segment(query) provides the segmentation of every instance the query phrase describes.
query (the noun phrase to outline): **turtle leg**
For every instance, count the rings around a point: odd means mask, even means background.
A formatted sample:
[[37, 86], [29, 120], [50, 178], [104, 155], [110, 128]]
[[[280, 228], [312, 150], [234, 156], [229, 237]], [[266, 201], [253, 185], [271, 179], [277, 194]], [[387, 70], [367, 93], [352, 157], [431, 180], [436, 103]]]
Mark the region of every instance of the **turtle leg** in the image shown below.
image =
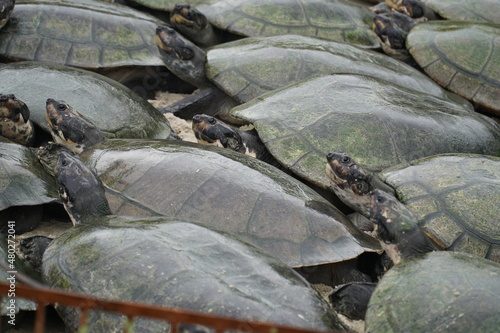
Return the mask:
[[328, 297], [334, 309], [339, 313], [353, 320], [364, 320], [369, 300], [376, 286], [376, 283], [360, 282], [355, 282], [337, 286]]
[[183, 119], [191, 120], [194, 115], [201, 114], [205, 114], [211, 116], [216, 116], [227, 122], [234, 124], [241, 125], [247, 123], [233, 117], [229, 116], [229, 112], [233, 107], [239, 105], [236, 101], [215, 87], [210, 87], [201, 90], [169, 106], [157, 109], [163, 113], [172, 113], [176, 116]]
[[32, 236], [21, 240], [20, 245], [20, 250], [25, 264], [32, 269], [37, 272], [41, 272], [41, 268], [43, 255], [45, 251], [53, 239], [48, 237], [42, 236]]

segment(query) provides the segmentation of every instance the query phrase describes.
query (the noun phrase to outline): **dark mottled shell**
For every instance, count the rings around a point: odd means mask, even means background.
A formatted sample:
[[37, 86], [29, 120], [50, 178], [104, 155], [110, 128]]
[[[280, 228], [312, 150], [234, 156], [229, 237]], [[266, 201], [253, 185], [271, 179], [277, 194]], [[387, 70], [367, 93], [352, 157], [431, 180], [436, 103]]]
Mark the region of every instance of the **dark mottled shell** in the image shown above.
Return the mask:
[[46, 99], [51, 98], [65, 101], [102, 130], [107, 137], [146, 138], [156, 138], [161, 139], [170, 137], [173, 133], [168, 122], [163, 115], [146, 101], [122, 85], [101, 75], [91, 72], [64, 66], [32, 62], [22, 62], [6, 65], [0, 68], [0, 75], [8, 79], [0, 81], [0, 91], [14, 94], [26, 103], [30, 110], [32, 120], [46, 130], [50, 130], [45, 120], [46, 110]]
[[422, 0], [422, 2], [435, 12], [439, 14], [442, 17], [451, 20], [474, 21], [495, 23], [500, 24], [500, 17], [497, 12], [500, 8], [500, 0]]
[[342, 213], [311, 189], [274, 167], [248, 156], [225, 149], [182, 143], [109, 140], [81, 154], [82, 160], [95, 169], [108, 189], [107, 196], [113, 214], [138, 216], [153, 215], [162, 215], [196, 222], [208, 227], [237, 235], [246, 241], [265, 250], [292, 267], [310, 266], [342, 261], [354, 258], [367, 251], [376, 251], [379, 246], [354, 229]]
[[429, 76], [442, 86], [470, 100], [482, 108], [498, 116], [500, 115], [500, 25], [495, 24], [451, 21], [437, 21], [419, 24], [412, 29], [407, 37], [406, 46], [413, 57]]
[[414, 161], [409, 165], [404, 165], [385, 170], [379, 174], [381, 179], [393, 188], [399, 199], [414, 213], [425, 232], [444, 249], [469, 253], [500, 262], [500, 158], [491, 156], [475, 155], [467, 155], [439, 155]]
[[385, 81], [361, 75], [328, 75], [297, 83], [264, 95], [232, 110], [231, 115], [253, 123], [260, 137], [272, 155], [282, 164], [299, 175], [325, 188], [330, 185], [325, 173], [326, 154], [333, 151], [342, 151], [348, 154], [367, 170], [377, 172], [385, 168], [426, 156], [442, 153], [475, 153], [493, 155], [500, 155], [500, 127], [488, 117], [479, 114], [462, 105], [395, 85]]
[[[19, 144], [0, 142], [0, 211], [13, 206], [29, 206], [40, 205], [58, 201], [58, 194], [53, 177], [48, 174], [43, 168], [35, 154], [28, 148]], [[17, 221], [17, 223], [22, 223], [22, 221]]]
[[498, 315], [500, 307], [500, 296], [498, 292], [500, 284], [500, 264], [463, 253], [453, 252], [431, 252], [422, 257], [404, 262], [390, 269], [382, 278], [371, 297], [365, 319], [366, 323], [366, 332], [374, 333], [409, 332], [454, 332], [496, 332], [500, 326], [500, 319]]
[[[221, 234], [198, 225], [163, 217], [147, 218], [132, 218], [113, 216], [78, 225], [66, 231], [50, 244], [44, 255], [42, 269], [45, 282], [54, 288], [112, 299], [144, 303], [176, 308], [245, 320], [256, 320], [297, 327], [324, 330], [341, 328], [336, 315], [309, 284], [290, 268], [254, 247], [241, 243], [230, 236]], [[88, 316], [89, 332], [113, 332], [124, 329], [126, 318], [115, 314], [91, 311]], [[134, 332], [169, 332], [169, 326], [167, 322], [139, 319], [134, 322]], [[57, 308], [67, 326], [76, 330], [79, 323], [79, 314], [76, 308]]]
[[361, 49], [352, 45], [303, 36], [293, 35], [266, 37], [251, 37], [223, 44], [212, 48], [207, 52], [206, 76], [225, 92], [239, 102], [243, 103], [270, 91], [313, 76], [338, 73], [347, 74], [363, 74], [386, 80], [404, 87], [408, 87], [431, 94], [437, 97], [448, 98], [448, 93], [426, 75], [401, 62], [376, 52]]
[[154, 40], [156, 26], [164, 24], [160, 20], [126, 6], [100, 1], [89, 0], [85, 1], [62, 1], [44, 0], [42, 1], [17, 1], [15, 9], [8, 23], [0, 32], [0, 54], [9, 59], [45, 61], [85, 68], [112, 68], [134, 66], [163, 66]]
[[315, 37], [373, 48], [379, 47], [379, 43], [371, 28], [373, 13], [367, 8], [349, 1], [337, 0], [283, 0], [279, 1], [267, 0], [222, 0], [210, 5], [199, 6], [199, 8], [215, 26], [233, 33], [245, 36], [269, 36], [291, 34]]

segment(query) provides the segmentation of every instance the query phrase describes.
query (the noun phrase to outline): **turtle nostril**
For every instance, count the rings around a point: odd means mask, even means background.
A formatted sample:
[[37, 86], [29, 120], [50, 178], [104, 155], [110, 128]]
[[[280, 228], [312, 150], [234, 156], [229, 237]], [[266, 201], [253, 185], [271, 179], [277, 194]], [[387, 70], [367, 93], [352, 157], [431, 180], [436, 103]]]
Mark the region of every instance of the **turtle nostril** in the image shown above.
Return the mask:
[[335, 155], [331, 152], [326, 155], [327, 160], [331, 160], [334, 156]]
[[8, 100], [8, 99], [7, 95], [5, 95], [1, 94], [0, 97], [0, 101], [4, 102]]

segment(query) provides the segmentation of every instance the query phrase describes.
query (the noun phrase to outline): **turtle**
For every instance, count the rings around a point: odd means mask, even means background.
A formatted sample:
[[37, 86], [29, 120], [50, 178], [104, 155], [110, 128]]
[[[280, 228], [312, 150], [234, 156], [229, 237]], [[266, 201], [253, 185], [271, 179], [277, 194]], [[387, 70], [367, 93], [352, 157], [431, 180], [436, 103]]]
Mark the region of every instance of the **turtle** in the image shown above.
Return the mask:
[[298, 0], [283, 0], [279, 1], [265, 0], [246, 1], [242, 0], [221, 0], [211, 4], [202, 4], [197, 6], [198, 10], [206, 16], [209, 22], [217, 28], [238, 35], [251, 37], [258, 36], [271, 36], [289, 34], [308, 36], [334, 41], [358, 45], [362, 47], [375, 49], [379, 47], [378, 42], [370, 29], [373, 13], [366, 7], [350, 1], [338, 0], [310, 0], [306, 1]]
[[[170, 23], [174, 29], [199, 46], [205, 48], [219, 44], [226, 40], [225, 39], [222, 32], [218, 30], [211, 24], [209, 22], [206, 16], [196, 8], [186, 3], [177, 3], [170, 13]], [[235, 37], [234, 39], [239, 39]]]
[[364, 320], [369, 301], [374, 290], [377, 284], [373, 282], [353, 282], [355, 283], [344, 284], [338, 286], [327, 296], [336, 312], [343, 315], [352, 320]]
[[192, 117], [192, 129], [197, 139], [198, 143], [216, 146], [230, 149], [251, 156], [280, 168], [280, 165], [267, 150], [261, 141], [255, 129], [247, 130], [243, 130], [229, 125], [214, 117], [203, 114], [199, 114]]
[[[377, 188], [396, 196], [399, 201], [398, 205], [405, 205], [412, 213], [405, 213], [413, 226], [419, 228], [436, 244], [438, 249], [466, 252], [500, 262], [500, 247], [499, 243], [500, 225], [498, 221], [500, 210], [496, 203], [500, 200], [500, 158], [492, 156], [464, 154], [446, 154], [427, 157], [386, 169], [377, 174], [368, 173], [345, 153], [328, 153], [327, 172], [334, 188], [339, 196], [351, 203], [352, 207], [367, 217], [371, 216], [372, 205], [370, 195]], [[365, 220], [364, 224], [357, 226], [366, 232], [372, 230], [373, 224]], [[349, 184], [361, 184], [362, 191], [350, 191], [352, 187], [359, 188]]]
[[382, 50], [388, 55], [396, 59], [406, 63], [413, 67], [419, 67], [415, 61], [411, 56], [406, 48], [406, 39], [409, 31], [418, 23], [410, 17], [397, 11], [391, 11], [387, 13], [381, 13], [375, 16], [374, 19], [373, 29], [379, 38]]
[[154, 41], [154, 32], [157, 25], [166, 23], [152, 16], [126, 6], [108, 2], [90, 0], [86, 1], [72, 0], [59, 1], [53, 0], [35, 1], [17, 0], [16, 8], [7, 24], [0, 31], [0, 58], [3, 62], [20, 61], [42, 61], [94, 70], [128, 86], [142, 97], [151, 97], [153, 91], [167, 88], [175, 92], [191, 92], [193, 88], [181, 82], [164, 68]]
[[371, 8], [375, 13], [380, 14], [387, 13], [391, 11], [391, 10], [399, 12], [407, 16], [420, 21], [433, 20], [437, 19], [436, 14], [430, 9], [420, 0], [386, 0]]
[[0, 94], [0, 135], [9, 139], [14, 142], [27, 146], [31, 146], [34, 144], [35, 136], [35, 131], [33, 123], [30, 119], [30, 113], [29, 109], [25, 103], [17, 98], [14, 94]]
[[[419, 228], [411, 212], [392, 195], [377, 189], [371, 193], [371, 219], [376, 225], [376, 233], [381, 243], [395, 264], [381, 279], [376, 285], [352, 283], [345, 286], [329, 296], [348, 312], [358, 316], [357, 309], [367, 308], [365, 319], [367, 332], [397, 332], [401, 331], [424, 332], [432, 331], [445, 332], [467, 332], [471, 330], [492, 331], [498, 326], [497, 311], [500, 305], [500, 299], [495, 291], [500, 281], [500, 263], [461, 252], [435, 251], [439, 249]], [[422, 307], [422, 301], [431, 307]], [[413, 290], [410, 296], [408, 290]]]
[[497, 11], [500, 6], [500, 1], [496, 0], [484, 0], [480, 1], [474, 0], [422, 0], [425, 4], [428, 7], [445, 19], [461, 21], [474, 21], [495, 23], [500, 25], [500, 20], [497, 14]]
[[15, 4], [15, 0], [4, 0], [0, 1], [0, 29], [3, 28], [9, 19], [14, 9]]
[[[222, 234], [188, 221], [162, 216], [146, 217], [132, 217], [111, 215], [102, 184], [98, 177], [74, 154], [62, 150], [58, 157], [55, 173], [61, 199], [76, 226], [64, 232], [51, 242], [43, 253], [41, 266], [43, 281], [51, 287], [105, 298], [139, 302], [177, 308], [246, 320], [256, 320], [301, 328], [325, 330], [332, 329], [344, 330], [336, 315], [319, 295], [300, 275], [278, 260], [228, 234]], [[125, 326], [126, 317], [100, 312], [90, 312], [88, 321], [89, 331], [109, 331], [121, 329]], [[134, 322], [134, 329], [143, 332], [168, 332], [170, 328], [167, 323], [137, 318]], [[56, 307], [69, 330], [75, 330], [79, 324], [79, 312], [73, 308]]]
[[391, 268], [379, 282], [370, 299], [365, 318], [365, 330], [372, 333], [409, 331], [414, 332], [495, 332], [500, 324], [498, 313], [500, 302], [498, 287], [500, 283], [500, 264], [495, 262], [459, 252], [450, 252], [436, 251], [417, 256]]
[[[354, 281], [373, 281], [372, 268], [377, 260], [380, 249], [378, 242], [357, 230], [338, 209], [310, 188], [276, 168], [249, 156], [226, 149], [184, 142], [109, 139], [84, 151], [79, 155], [87, 165], [95, 170], [106, 187], [106, 194], [112, 212], [117, 215], [150, 216], [164, 215], [174, 218], [192, 220], [203, 226], [219, 231], [231, 233], [251, 244], [259, 247], [305, 275], [332, 285]], [[44, 157], [50, 159], [52, 155]]]
[[44, 208], [56, 204], [58, 200], [57, 190], [54, 183], [53, 177], [46, 172], [38, 160], [33, 151], [24, 146], [1, 139], [0, 144], [0, 188], [1, 192], [0, 199], [0, 232], [4, 235], [8, 234], [9, 229], [14, 230], [16, 235], [20, 235], [25, 232], [35, 229], [41, 223]]
[[[498, 82], [500, 78], [496, 70], [497, 66], [498, 50], [494, 46], [494, 42], [500, 34], [500, 26], [491, 23], [452, 21], [435, 21], [416, 24], [407, 34], [397, 26], [392, 26], [390, 20], [383, 21], [376, 16], [374, 23], [384, 28], [376, 30], [382, 32], [381, 39], [385, 39], [389, 47], [394, 47], [396, 52], [413, 60], [434, 80], [443, 87], [473, 102], [477, 110], [498, 116], [500, 112], [498, 106], [500, 91]], [[402, 41], [406, 41], [403, 48]]]
[[317, 75], [332, 73], [355, 73], [369, 75], [388, 80], [405, 87], [409, 86], [442, 98], [457, 99], [446, 92], [425, 75], [410, 67], [378, 53], [360, 49], [350, 45], [301, 36], [290, 35], [267, 37], [252, 37], [223, 44], [212, 48], [207, 52], [196, 46], [169, 27], [159, 27], [157, 31], [157, 43], [166, 65], [175, 74], [199, 88], [200, 92], [164, 109], [159, 110], [164, 113], [171, 112], [184, 119], [191, 119], [194, 114], [205, 113], [231, 123], [242, 124], [241, 119], [236, 119], [229, 114], [230, 107], [247, 102], [265, 93], [291, 83]]
[[49, 98], [46, 102], [46, 119], [51, 129], [52, 136], [55, 142], [64, 145], [74, 152], [79, 153], [85, 149], [106, 139], [101, 130], [92, 123], [86, 119], [65, 101], [59, 101]]
[[[0, 81], [0, 91], [8, 91], [24, 102], [30, 109], [30, 120], [41, 129], [36, 131], [35, 141], [37, 146], [50, 139], [51, 128], [46, 121], [46, 101], [49, 97], [58, 100], [65, 100], [81, 114], [98, 127], [106, 137], [148, 138], [167, 139], [178, 139], [177, 135], [171, 128], [168, 122], [162, 114], [146, 101], [122, 85], [106, 77], [92, 72], [66, 66], [37, 62], [21, 62], [3, 65], [0, 71], [1, 76], [9, 79]], [[39, 141], [38, 136], [42, 137]]]
[[473, 153], [499, 156], [500, 152], [500, 126], [490, 118], [474, 112], [471, 108], [407, 88], [397, 86], [386, 81], [363, 75], [336, 74], [312, 78], [272, 91], [231, 110], [231, 115], [253, 124], [261, 140], [272, 155], [285, 167], [297, 175], [322, 188], [329, 188], [331, 184], [325, 174], [325, 155], [332, 151], [344, 151], [370, 172], [377, 172], [388, 167], [420, 158], [441, 153]]

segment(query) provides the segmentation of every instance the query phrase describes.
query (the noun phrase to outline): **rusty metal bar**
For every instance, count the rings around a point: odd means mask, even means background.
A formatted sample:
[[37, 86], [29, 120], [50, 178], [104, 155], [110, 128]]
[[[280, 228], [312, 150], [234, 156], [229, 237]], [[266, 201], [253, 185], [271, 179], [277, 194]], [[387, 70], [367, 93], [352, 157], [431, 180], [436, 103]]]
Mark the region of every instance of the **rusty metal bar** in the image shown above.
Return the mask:
[[[141, 317], [146, 317], [165, 320], [171, 323], [172, 327], [176, 327], [177, 323], [193, 323], [215, 328], [219, 332], [227, 330], [240, 330], [245, 326], [245, 330], [257, 333], [301, 333], [317, 333], [322, 331], [309, 330], [260, 322], [255, 322], [221, 317], [177, 309], [167, 308], [146, 304], [107, 300], [90, 296], [68, 292], [64, 292], [44, 287], [36, 287], [21, 285], [16, 285], [16, 297], [20, 297], [34, 300], [39, 304], [48, 303], [83, 308], [84, 312], [90, 309], [97, 309], [112, 312], [117, 312], [130, 318]], [[0, 296], [8, 294], [9, 285], [4, 283], [0, 283]]]
[[35, 321], [34, 332], [37, 333], [44, 333], [45, 322], [46, 314], [45, 307], [45, 303], [46, 302], [38, 300], [40, 301], [37, 301], [37, 307]]

